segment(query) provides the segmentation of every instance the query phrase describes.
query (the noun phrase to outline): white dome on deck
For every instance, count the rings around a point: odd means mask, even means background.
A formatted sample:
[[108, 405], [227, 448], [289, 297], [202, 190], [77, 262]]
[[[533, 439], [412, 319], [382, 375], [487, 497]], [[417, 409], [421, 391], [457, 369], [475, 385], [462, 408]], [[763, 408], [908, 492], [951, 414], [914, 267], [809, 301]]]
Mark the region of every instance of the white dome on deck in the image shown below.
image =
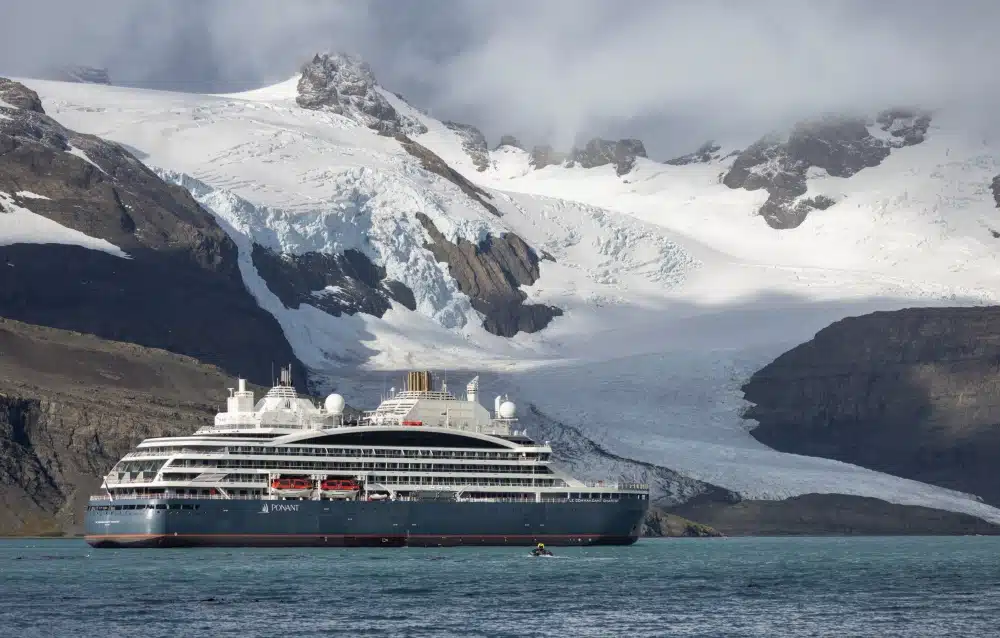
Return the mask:
[[516, 406], [513, 402], [509, 401], [505, 401], [500, 405], [499, 410], [499, 414], [501, 418], [508, 419], [514, 418], [516, 414]]
[[326, 411], [331, 414], [342, 414], [346, 403], [344, 397], [338, 394], [332, 394], [325, 398], [324, 406]]

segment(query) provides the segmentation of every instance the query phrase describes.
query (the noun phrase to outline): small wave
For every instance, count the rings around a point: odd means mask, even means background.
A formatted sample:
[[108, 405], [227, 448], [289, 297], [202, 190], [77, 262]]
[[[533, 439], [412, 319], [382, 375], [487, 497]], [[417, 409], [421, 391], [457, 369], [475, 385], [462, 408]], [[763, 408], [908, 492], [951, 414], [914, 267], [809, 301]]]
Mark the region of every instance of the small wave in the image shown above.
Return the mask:
[[420, 595], [434, 593], [436, 590], [432, 588], [424, 587], [398, 587], [394, 588], [389, 588], [382, 590], [386, 594], [413, 595]]

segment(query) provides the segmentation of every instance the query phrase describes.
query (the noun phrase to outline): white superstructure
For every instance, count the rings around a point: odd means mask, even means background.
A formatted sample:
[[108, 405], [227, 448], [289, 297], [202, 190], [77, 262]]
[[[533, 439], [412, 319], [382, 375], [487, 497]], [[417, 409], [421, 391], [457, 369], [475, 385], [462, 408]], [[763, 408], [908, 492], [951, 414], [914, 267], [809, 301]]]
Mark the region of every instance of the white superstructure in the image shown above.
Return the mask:
[[493, 413], [478, 403], [478, 376], [468, 383], [464, 399], [452, 395], [444, 385], [434, 390], [429, 372], [410, 372], [403, 391], [392, 390], [375, 410], [361, 413], [349, 410], [343, 397], [333, 393], [320, 405], [298, 395], [292, 384], [290, 370], [285, 368], [276, 384], [258, 401], [243, 379], [230, 392], [225, 412], [218, 413], [212, 426], [202, 427], [190, 436], [147, 439], [115, 465], [102, 484], [109, 498], [161, 495], [166, 497], [280, 499], [322, 499], [326, 498], [488, 500], [617, 500], [621, 498], [649, 498], [646, 486], [580, 482], [552, 466], [550, 445], [533, 442], [518, 424], [515, 404], [506, 397], [495, 397]]

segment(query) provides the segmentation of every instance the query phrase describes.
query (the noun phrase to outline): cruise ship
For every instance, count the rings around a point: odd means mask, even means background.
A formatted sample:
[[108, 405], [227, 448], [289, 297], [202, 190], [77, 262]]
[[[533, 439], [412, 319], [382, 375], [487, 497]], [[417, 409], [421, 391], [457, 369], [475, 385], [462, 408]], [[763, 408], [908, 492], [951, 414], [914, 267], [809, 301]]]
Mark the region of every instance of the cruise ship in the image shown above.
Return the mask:
[[480, 404], [478, 376], [469, 382], [463, 399], [452, 394], [444, 383], [434, 390], [431, 372], [408, 372], [403, 390], [391, 389], [374, 411], [358, 412], [347, 408], [344, 397], [332, 393], [320, 405], [296, 393], [288, 367], [259, 401], [242, 378], [230, 389], [225, 411], [191, 435], [146, 439], [125, 456], [103, 477], [101, 492], [90, 498], [85, 517], [86, 541], [94, 547], [263, 546], [349, 546], [566, 545], [627, 545], [636, 542], [650, 500], [646, 485], [579, 481], [554, 466], [550, 445], [532, 440], [518, 422], [515, 404], [506, 397], [496, 396], [492, 413]]

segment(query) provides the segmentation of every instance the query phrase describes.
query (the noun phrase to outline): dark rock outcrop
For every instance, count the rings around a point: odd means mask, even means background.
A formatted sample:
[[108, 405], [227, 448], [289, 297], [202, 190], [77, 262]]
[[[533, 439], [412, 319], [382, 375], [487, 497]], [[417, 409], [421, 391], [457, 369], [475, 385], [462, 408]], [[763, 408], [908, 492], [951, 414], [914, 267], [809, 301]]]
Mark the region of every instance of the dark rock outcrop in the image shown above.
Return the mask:
[[378, 90], [378, 85], [369, 65], [356, 56], [344, 54], [318, 54], [302, 67], [296, 102], [302, 108], [328, 111], [349, 117], [383, 135], [392, 136], [400, 134], [417, 134], [427, 132], [426, 127], [414, 119], [398, 113]]
[[515, 137], [511, 135], [502, 135], [498, 144], [495, 148], [498, 149], [504, 146], [509, 146], [523, 150], [525, 150], [523, 146], [519, 140]]
[[530, 153], [529, 164], [537, 170], [550, 165], [560, 165], [564, 163], [568, 156], [566, 153], [555, 151], [550, 145], [539, 145], [533, 147]]
[[531, 333], [545, 328], [553, 317], [563, 315], [559, 308], [538, 304], [524, 304], [527, 296], [519, 286], [533, 284], [539, 277], [538, 258], [534, 250], [515, 234], [509, 232], [501, 237], [490, 237], [478, 245], [463, 239], [454, 244], [447, 240], [426, 215], [417, 212], [417, 217], [430, 237], [431, 243], [424, 245], [439, 261], [447, 263], [452, 277], [457, 281], [460, 290], [470, 298], [471, 305], [484, 316], [483, 326], [487, 331], [500, 336], [511, 337], [521, 331]]
[[882, 130], [888, 132], [899, 141], [892, 145], [896, 147], [914, 145], [924, 141], [931, 121], [931, 114], [920, 109], [905, 107], [898, 107], [883, 111], [877, 115], [876, 122]]
[[669, 513], [655, 506], [650, 508], [642, 524], [641, 536], [648, 537], [721, 537], [721, 533], [709, 526], [694, 522], [677, 515]]
[[2, 109], [4, 103], [18, 109], [44, 114], [44, 110], [40, 99], [36, 92], [17, 82], [4, 78], [0, 77], [0, 109]]
[[1000, 445], [1000, 307], [971, 308], [921, 308], [871, 314], [838, 321], [754, 374], [742, 389], [751, 405], [744, 416], [760, 423], [751, 433], [756, 439], [780, 451], [830, 458], [909, 478], [978, 495], [991, 504], [1000, 506], [1000, 479], [995, 471]]
[[352, 315], [358, 312], [380, 317], [391, 308], [390, 299], [395, 299], [411, 310], [415, 310], [416, 304], [412, 291], [399, 281], [386, 281], [384, 269], [374, 264], [360, 251], [350, 249], [341, 254], [333, 255], [313, 252], [300, 255], [280, 254], [254, 243], [252, 257], [254, 266], [269, 288], [287, 308], [297, 308], [304, 303], [317, 307], [334, 316]]
[[489, 166], [489, 151], [486, 138], [479, 129], [473, 126], [450, 121], [446, 121], [442, 123], [450, 129], [458, 134], [462, 141], [463, 150], [471, 157], [474, 165], [481, 172], [486, 170]]
[[568, 158], [567, 165], [571, 167], [577, 163], [584, 168], [592, 168], [610, 164], [614, 166], [617, 175], [621, 176], [631, 171], [635, 164], [636, 158], [647, 156], [643, 143], [636, 139], [623, 139], [616, 141], [593, 138], [582, 148], [574, 148]]
[[452, 182], [471, 198], [476, 201], [492, 214], [498, 217], [502, 216], [499, 210], [489, 201], [493, 197], [484, 190], [471, 182], [452, 168], [439, 156], [406, 136], [400, 135], [396, 138], [407, 152], [421, 161], [422, 167]]
[[996, 206], [1000, 209], [1000, 175], [996, 175], [993, 179], [990, 186]]
[[267, 383], [273, 361], [293, 362], [296, 378], [304, 383], [305, 376], [276, 320], [259, 306], [244, 285], [237, 263], [237, 248], [222, 228], [183, 188], [167, 184], [120, 145], [70, 131], [36, 109], [37, 95], [14, 82], [2, 81], [0, 86], [5, 102], [23, 106], [0, 111], [0, 192], [14, 194], [26, 190], [45, 198], [16, 198], [14, 203], [66, 227], [109, 242], [129, 254], [130, 259], [74, 245], [21, 243], [0, 247], [0, 315], [30, 323], [81, 332], [189, 355], [260, 382]]
[[51, 70], [46, 74], [46, 78], [57, 81], [110, 85], [112, 84], [109, 73], [107, 69], [87, 66], [75, 65], [70, 66], [56, 67]]
[[675, 166], [686, 165], [697, 163], [707, 163], [721, 159], [721, 146], [710, 140], [702, 145], [696, 151], [665, 161], [666, 164]]
[[813, 207], [809, 201], [795, 201], [807, 191], [806, 175], [811, 166], [825, 169], [831, 176], [847, 178], [865, 168], [879, 165], [893, 149], [916, 144], [923, 140], [930, 123], [930, 114], [908, 109], [894, 109], [881, 112], [875, 120], [881, 129], [891, 135], [890, 139], [877, 138], [870, 133], [866, 119], [854, 117], [826, 117], [797, 124], [786, 139], [770, 136], [764, 137], [739, 154], [723, 181], [727, 187], [751, 190], [766, 189], [770, 197], [758, 211], [770, 226], [779, 229], [795, 228], [803, 222]]
[[671, 513], [695, 520], [727, 536], [912, 535], [1000, 535], [1000, 527], [970, 515], [916, 506], [903, 506], [872, 498], [837, 494], [807, 494], [778, 501], [744, 500], [732, 503], [698, 500], [670, 509]]

